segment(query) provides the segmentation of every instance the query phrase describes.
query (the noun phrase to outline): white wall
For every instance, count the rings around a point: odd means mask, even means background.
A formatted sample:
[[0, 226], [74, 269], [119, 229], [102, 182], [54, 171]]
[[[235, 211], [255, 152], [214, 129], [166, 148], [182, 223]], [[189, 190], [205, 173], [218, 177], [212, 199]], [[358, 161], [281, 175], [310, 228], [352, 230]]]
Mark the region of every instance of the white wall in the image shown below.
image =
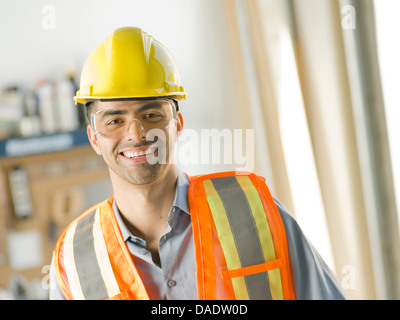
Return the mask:
[[398, 142], [400, 134], [400, 126], [398, 125], [400, 117], [400, 109], [399, 105], [400, 101], [399, 87], [400, 67], [400, 45], [397, 34], [400, 27], [400, 22], [398, 15], [400, 8], [400, 1], [392, 0], [378, 1], [374, 0], [377, 28], [377, 38], [379, 59], [381, 74], [384, 99], [389, 140], [391, 151], [391, 159], [398, 211], [400, 208], [400, 147]]
[[[124, 26], [138, 26], [161, 42], [170, 50], [176, 61], [180, 70], [184, 87], [189, 93], [188, 100], [181, 103], [181, 109], [183, 113], [186, 127], [197, 128], [234, 128], [238, 120], [231, 108], [236, 108], [232, 93], [233, 85], [225, 19], [222, 1], [204, 0], [119, 0], [115, 1], [99, 0], [75, 0], [69, 1], [53, 0], [30, 0], [8, 1], [0, 0], [0, 41], [1, 45], [0, 74], [0, 89], [13, 84], [21, 85], [27, 89], [33, 88], [39, 79], [56, 80], [62, 78], [69, 67], [73, 66], [79, 71], [90, 51], [115, 29]], [[47, 5], [53, 6], [55, 14], [55, 29], [45, 29], [49, 24], [47, 19], [49, 12], [45, 11]], [[193, 173], [229, 169], [229, 166], [206, 166], [197, 168]], [[185, 166], [190, 170], [192, 166]]]

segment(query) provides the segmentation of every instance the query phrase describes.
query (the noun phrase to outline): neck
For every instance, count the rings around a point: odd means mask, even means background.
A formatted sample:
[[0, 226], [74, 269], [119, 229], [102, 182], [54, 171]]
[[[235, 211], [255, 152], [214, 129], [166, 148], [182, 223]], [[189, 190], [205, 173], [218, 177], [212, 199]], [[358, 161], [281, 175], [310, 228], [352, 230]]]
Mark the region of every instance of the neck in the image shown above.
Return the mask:
[[174, 199], [177, 180], [177, 171], [175, 165], [169, 165], [165, 172], [158, 177], [154, 182], [144, 185], [135, 185], [130, 183], [111, 172], [111, 178], [113, 186], [115, 199], [122, 217], [126, 225], [133, 235], [143, 238], [147, 241], [150, 241], [163, 233], [168, 225], [167, 219]]

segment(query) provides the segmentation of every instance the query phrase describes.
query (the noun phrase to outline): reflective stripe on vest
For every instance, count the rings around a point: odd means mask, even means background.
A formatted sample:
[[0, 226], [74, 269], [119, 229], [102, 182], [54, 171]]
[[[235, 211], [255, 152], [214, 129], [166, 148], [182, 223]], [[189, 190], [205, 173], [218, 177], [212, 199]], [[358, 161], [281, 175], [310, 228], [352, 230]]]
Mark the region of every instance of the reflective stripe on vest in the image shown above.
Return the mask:
[[[188, 195], [195, 247], [198, 295], [199, 299], [216, 299], [220, 298], [239, 299], [295, 299], [290, 272], [285, 233], [279, 212], [264, 182], [256, 175], [247, 173], [229, 172], [190, 178]], [[68, 299], [149, 299], [148, 295], [121, 234], [112, 207], [113, 197], [88, 210], [69, 225], [60, 237], [56, 246], [54, 263], [57, 279], [63, 292]]]
[[[233, 270], [257, 265], [276, 260], [274, 247], [265, 214], [262, 208], [261, 201], [256, 191], [247, 177], [233, 177], [217, 178], [203, 181], [208, 201], [217, 229], [219, 237], [225, 256], [229, 270]], [[231, 279], [238, 299], [266, 299], [271, 300], [273, 295], [274, 299], [283, 299], [279, 269], [268, 271]]]
[[[189, 191], [190, 209], [192, 217], [198, 272], [198, 294], [200, 299], [218, 299], [217, 281], [219, 276], [223, 277], [229, 298], [244, 299], [294, 299], [295, 297], [290, 273], [285, 232], [278, 210], [264, 182], [257, 175], [246, 173], [228, 172], [193, 178]], [[215, 254], [217, 245], [221, 245], [225, 260], [217, 259]], [[220, 243], [215, 242], [214, 225]], [[226, 261], [226, 267], [220, 265]]]
[[57, 279], [63, 292], [68, 299], [88, 299], [92, 300], [109, 299], [123, 300], [128, 299], [148, 299], [148, 295], [131, 258], [130, 254], [122, 238], [111, 206], [114, 198], [110, 199], [90, 209], [70, 224], [58, 241], [55, 252], [55, 266]]

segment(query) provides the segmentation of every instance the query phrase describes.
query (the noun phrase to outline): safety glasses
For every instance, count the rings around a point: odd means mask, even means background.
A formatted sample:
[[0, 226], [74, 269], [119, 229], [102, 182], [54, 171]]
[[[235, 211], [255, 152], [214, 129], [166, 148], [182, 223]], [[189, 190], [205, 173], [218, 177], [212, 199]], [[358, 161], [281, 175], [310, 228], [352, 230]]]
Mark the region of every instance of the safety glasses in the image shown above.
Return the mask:
[[[172, 100], [166, 99], [152, 99], [148, 100], [140, 100], [130, 101], [129, 104], [121, 106], [109, 107], [99, 110], [92, 114], [91, 119], [91, 123], [95, 133], [107, 138], [120, 138], [131, 130], [139, 130], [140, 134], [146, 133], [153, 129], [167, 129], [171, 122], [175, 122], [176, 119], [174, 109], [174, 104]], [[138, 128], [131, 128], [135, 126]]]

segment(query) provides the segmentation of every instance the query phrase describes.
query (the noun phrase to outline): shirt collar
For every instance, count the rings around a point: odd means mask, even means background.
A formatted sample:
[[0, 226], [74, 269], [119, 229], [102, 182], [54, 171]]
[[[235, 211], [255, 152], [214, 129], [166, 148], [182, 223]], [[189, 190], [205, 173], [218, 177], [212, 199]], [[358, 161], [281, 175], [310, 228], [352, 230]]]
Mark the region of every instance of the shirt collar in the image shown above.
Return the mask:
[[178, 166], [177, 168], [177, 176], [178, 174], [175, 196], [173, 204], [173, 206], [180, 208], [181, 210], [190, 215], [190, 213], [188, 201], [188, 196], [189, 180], [185, 172], [183, 172]]
[[[173, 203], [172, 208], [176, 207], [178, 208], [187, 214], [190, 215], [189, 207], [188, 202], [188, 196], [189, 180], [186, 174], [181, 169], [177, 167], [177, 184], [175, 192], [175, 195]], [[116, 217], [117, 222], [121, 231], [122, 236], [124, 241], [128, 240], [131, 235], [130, 231], [128, 229], [123, 221], [114, 197], [112, 208]]]

